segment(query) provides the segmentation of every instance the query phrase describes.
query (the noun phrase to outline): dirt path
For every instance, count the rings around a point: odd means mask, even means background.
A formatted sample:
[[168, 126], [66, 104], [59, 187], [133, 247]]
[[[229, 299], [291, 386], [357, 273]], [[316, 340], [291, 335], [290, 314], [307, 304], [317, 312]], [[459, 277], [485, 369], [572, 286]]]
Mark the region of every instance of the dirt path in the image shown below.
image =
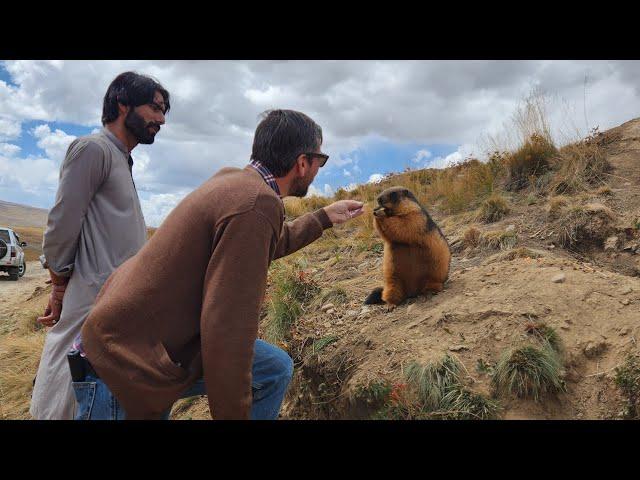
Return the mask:
[[37, 287], [46, 287], [45, 281], [49, 278], [47, 271], [43, 269], [38, 261], [27, 262], [27, 270], [24, 276], [16, 281], [9, 280], [9, 276], [5, 274], [0, 274], [0, 318], [12, 311], [26, 301], [34, 292]]

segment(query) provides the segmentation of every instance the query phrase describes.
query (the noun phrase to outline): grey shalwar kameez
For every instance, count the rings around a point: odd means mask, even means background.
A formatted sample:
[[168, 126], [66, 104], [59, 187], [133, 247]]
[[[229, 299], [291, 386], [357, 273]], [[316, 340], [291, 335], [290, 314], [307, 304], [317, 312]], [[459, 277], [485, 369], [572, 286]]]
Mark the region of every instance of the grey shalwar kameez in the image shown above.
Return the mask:
[[49, 213], [43, 244], [44, 256], [49, 267], [56, 275], [71, 276], [64, 297], [60, 320], [47, 334], [33, 391], [30, 412], [35, 419], [73, 419], [76, 404], [66, 356], [102, 286], [110, 274], [125, 261], [139, 251], [146, 239], [146, 228], [137, 193], [131, 174], [132, 161], [126, 146], [104, 127], [99, 133], [79, 138], [72, 142], [61, 167], [59, 183], [55, 204]]

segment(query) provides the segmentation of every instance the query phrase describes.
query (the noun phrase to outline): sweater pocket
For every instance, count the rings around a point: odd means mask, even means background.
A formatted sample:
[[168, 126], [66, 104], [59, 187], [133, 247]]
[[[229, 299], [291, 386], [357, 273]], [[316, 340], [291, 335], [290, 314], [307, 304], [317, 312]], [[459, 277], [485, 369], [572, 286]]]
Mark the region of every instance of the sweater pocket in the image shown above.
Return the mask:
[[156, 341], [154, 344], [153, 351], [157, 364], [166, 375], [178, 379], [185, 379], [188, 375], [188, 371], [172, 360], [161, 341]]

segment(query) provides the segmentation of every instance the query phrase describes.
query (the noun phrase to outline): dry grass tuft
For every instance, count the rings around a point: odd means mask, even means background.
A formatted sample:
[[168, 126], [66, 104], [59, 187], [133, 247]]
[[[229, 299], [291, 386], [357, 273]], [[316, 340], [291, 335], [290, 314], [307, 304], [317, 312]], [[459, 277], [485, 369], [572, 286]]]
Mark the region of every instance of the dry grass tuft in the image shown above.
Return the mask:
[[478, 247], [481, 237], [481, 232], [476, 226], [471, 226], [464, 232], [463, 239], [463, 244], [465, 248], [474, 248]]
[[559, 195], [551, 198], [549, 200], [547, 208], [547, 215], [549, 220], [554, 220], [560, 217], [562, 212], [569, 204], [569, 199], [565, 196]]
[[521, 147], [509, 155], [507, 159], [507, 173], [506, 186], [507, 190], [517, 191], [535, 183], [535, 179], [548, 171], [550, 167], [550, 161], [557, 154], [557, 150], [550, 138], [540, 134], [534, 133], [527, 139]]
[[483, 233], [480, 237], [479, 246], [484, 249], [495, 250], [507, 250], [513, 248], [517, 243], [517, 235], [515, 231], [505, 231], [499, 230], [497, 231], [491, 231]]
[[500, 220], [509, 213], [510, 209], [506, 198], [499, 194], [495, 193], [482, 202], [477, 215], [478, 220], [487, 223], [495, 222]]
[[33, 386], [33, 381], [36, 374], [45, 337], [44, 332], [40, 332], [25, 336], [11, 334], [0, 337], [0, 419], [30, 419], [29, 411], [30, 399]]
[[558, 240], [559, 244], [566, 248], [572, 248], [591, 245], [601, 247], [605, 239], [615, 233], [616, 214], [609, 208], [601, 204], [589, 204], [584, 206], [580, 205], [576, 205], [565, 211], [563, 215], [559, 220], [559, 229]]

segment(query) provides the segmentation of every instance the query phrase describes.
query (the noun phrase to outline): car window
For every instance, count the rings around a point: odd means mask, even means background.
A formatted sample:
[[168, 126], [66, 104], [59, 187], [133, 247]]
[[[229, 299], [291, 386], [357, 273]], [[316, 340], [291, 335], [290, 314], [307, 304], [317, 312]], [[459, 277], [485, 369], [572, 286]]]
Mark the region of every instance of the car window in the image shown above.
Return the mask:
[[0, 239], [5, 241], [7, 243], [11, 243], [10, 237], [9, 236], [9, 232], [6, 230], [0, 230]]
[[20, 244], [20, 238], [16, 232], [14, 230], [14, 236], [17, 244]]

